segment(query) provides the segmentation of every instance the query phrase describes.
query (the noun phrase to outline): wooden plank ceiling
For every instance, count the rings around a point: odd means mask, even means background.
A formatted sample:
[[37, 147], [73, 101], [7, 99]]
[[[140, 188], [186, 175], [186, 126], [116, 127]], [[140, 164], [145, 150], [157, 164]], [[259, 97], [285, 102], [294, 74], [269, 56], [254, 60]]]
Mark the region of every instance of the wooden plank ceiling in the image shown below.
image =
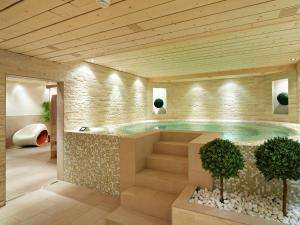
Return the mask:
[[300, 58], [300, 0], [113, 0], [110, 8], [102, 9], [97, 6], [94, 0], [49, 0], [41, 2], [40, 0], [0, 0], [0, 48], [14, 52], [58, 62], [66, 62], [83, 60], [154, 79], [162, 77], [209, 73], [220, 71], [240, 70], [260, 67], [271, 68], [294, 63]]

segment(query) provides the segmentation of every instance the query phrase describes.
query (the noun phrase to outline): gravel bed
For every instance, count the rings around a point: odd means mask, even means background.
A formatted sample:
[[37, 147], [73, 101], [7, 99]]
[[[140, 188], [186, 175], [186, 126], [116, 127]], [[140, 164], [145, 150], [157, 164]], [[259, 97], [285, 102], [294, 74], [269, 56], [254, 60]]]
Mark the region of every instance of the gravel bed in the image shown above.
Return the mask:
[[300, 225], [300, 203], [288, 203], [288, 216], [284, 218], [281, 208], [282, 203], [281, 199], [274, 197], [262, 197], [258, 195], [250, 195], [246, 193], [228, 193], [224, 192], [224, 204], [219, 201], [220, 197], [220, 191], [217, 189], [211, 192], [206, 189], [200, 189], [198, 187], [190, 199], [190, 202], [203, 205], [237, 212], [238, 213], [242, 213], [247, 215], [260, 217], [268, 220], [272, 220], [286, 224], [293, 225]]

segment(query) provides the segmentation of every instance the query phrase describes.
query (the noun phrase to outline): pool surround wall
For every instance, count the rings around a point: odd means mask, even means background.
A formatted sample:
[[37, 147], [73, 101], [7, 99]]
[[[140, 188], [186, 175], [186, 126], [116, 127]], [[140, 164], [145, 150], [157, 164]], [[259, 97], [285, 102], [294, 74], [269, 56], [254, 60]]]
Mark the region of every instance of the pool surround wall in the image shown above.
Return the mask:
[[[153, 150], [153, 143], [157, 142], [160, 138], [160, 132], [164, 133], [164, 131], [155, 130], [128, 136], [120, 136], [95, 133], [66, 132], [65, 137], [65, 149], [64, 168], [65, 180], [79, 185], [87, 187], [112, 195], [119, 195], [121, 191], [133, 185], [135, 173], [143, 169], [145, 161], [145, 156]], [[267, 181], [256, 167], [254, 153], [258, 143], [235, 143], [239, 146], [245, 161], [245, 168], [240, 173], [238, 178], [232, 178], [225, 181], [225, 190], [228, 192], [247, 192], [250, 194], [256, 194], [264, 196], [273, 196], [280, 197], [282, 193], [282, 180], [275, 180]], [[207, 141], [218, 137], [219, 133], [207, 132], [208, 136], [201, 135], [189, 143], [189, 156], [188, 161], [189, 165], [189, 183], [210, 189], [219, 187], [219, 180], [214, 178], [211, 182], [204, 177], [210, 176], [207, 172], [202, 169], [199, 157], [199, 150]], [[289, 181], [289, 199], [293, 201], [300, 201], [300, 182]]]
[[65, 181], [96, 190], [109, 195], [116, 196], [120, 195], [120, 157], [119, 153], [120, 145], [120, 139], [118, 136], [93, 134], [89, 133], [67, 132], [65, 134], [64, 168], [64, 177]]

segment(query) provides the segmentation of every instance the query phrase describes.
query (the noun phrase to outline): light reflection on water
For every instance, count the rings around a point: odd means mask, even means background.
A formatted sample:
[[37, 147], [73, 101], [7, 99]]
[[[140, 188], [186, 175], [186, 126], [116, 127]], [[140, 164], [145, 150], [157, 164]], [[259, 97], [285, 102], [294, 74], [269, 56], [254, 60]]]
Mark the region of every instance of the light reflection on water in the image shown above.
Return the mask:
[[222, 132], [223, 134], [222, 138], [227, 139], [234, 141], [255, 141], [264, 140], [272, 137], [279, 136], [289, 136], [300, 135], [297, 131], [283, 126], [265, 123], [245, 122], [202, 122], [180, 121], [166, 121], [162, 122], [153, 122], [141, 123], [129, 125], [121, 126], [117, 131], [118, 133], [125, 134], [131, 134], [143, 132], [155, 129], [168, 130], [175, 130], [198, 131], [203, 131]]

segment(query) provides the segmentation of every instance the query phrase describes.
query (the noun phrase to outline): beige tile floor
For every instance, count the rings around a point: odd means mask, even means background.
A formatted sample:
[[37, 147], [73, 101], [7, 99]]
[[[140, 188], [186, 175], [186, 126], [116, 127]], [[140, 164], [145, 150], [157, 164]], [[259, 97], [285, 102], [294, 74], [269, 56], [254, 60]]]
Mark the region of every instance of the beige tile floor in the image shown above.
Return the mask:
[[81, 187], [66, 182], [60, 181], [59, 182], [46, 186], [36, 191], [24, 195], [18, 198], [8, 201], [6, 206], [0, 208], [0, 225], [105, 225], [105, 219], [106, 215], [116, 209], [119, 205], [119, 198], [109, 196]]
[[50, 160], [50, 146], [51, 145], [47, 144], [40, 147], [26, 148], [13, 148], [7, 149], [7, 168], [6, 172], [7, 186], [7, 199], [11, 199], [21, 194], [39, 189], [44, 185], [48, 184], [55, 180], [57, 176], [56, 160]]

